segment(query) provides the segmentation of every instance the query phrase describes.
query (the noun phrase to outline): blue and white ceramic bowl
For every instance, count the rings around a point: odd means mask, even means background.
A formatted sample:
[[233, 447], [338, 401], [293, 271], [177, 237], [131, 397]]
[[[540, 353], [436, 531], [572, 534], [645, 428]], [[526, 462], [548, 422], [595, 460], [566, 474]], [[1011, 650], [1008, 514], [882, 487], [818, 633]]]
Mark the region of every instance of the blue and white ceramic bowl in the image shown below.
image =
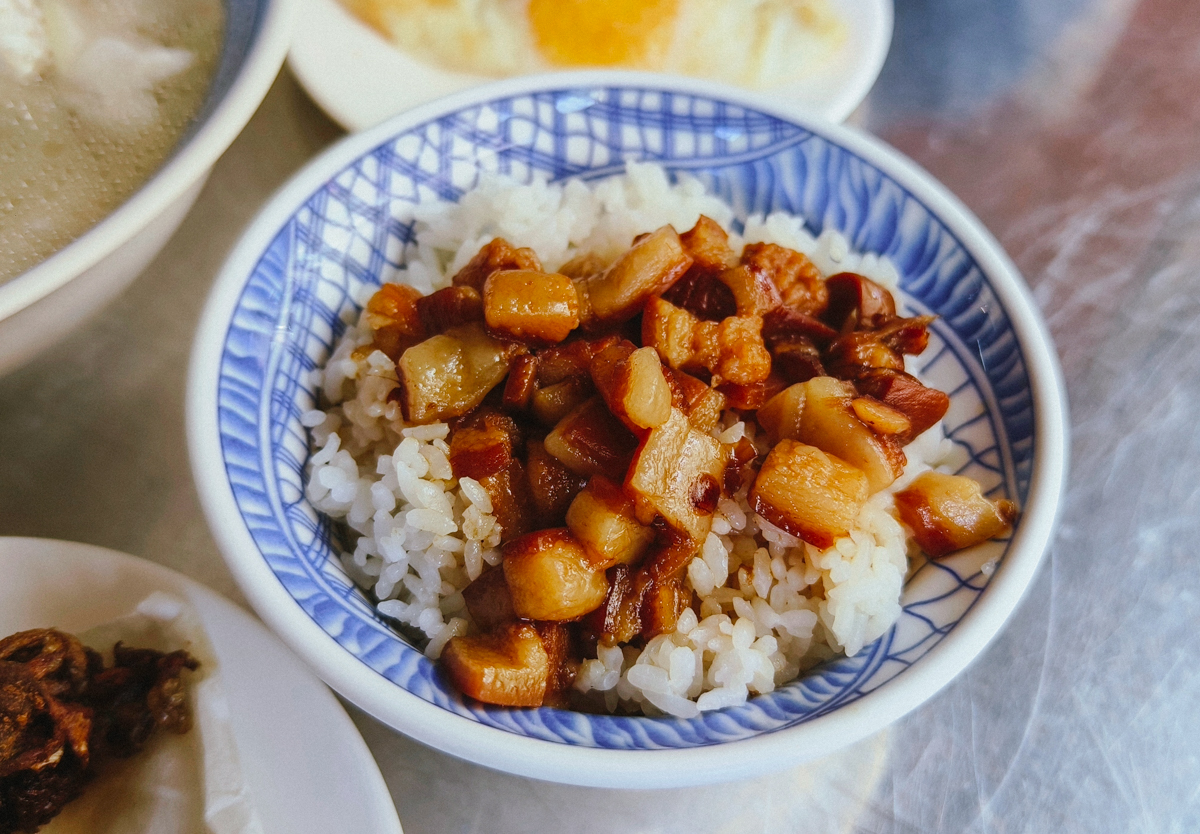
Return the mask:
[[[823, 755], [885, 726], [927, 699], [969, 663], [1002, 626], [1030, 581], [1050, 538], [1065, 473], [1065, 404], [1056, 355], [1019, 274], [977, 220], [925, 173], [874, 139], [843, 127], [808, 123], [742, 92], [652, 76], [606, 73], [548, 76], [493, 85], [421, 108], [342, 142], [313, 162], [274, 198], [242, 239], [215, 286], [197, 336], [189, 384], [189, 439], [194, 470], [210, 523], [233, 572], [261, 616], [341, 694], [389, 725], [443, 751], [492, 767], [537, 778], [611, 787], [658, 787], [738, 778]], [[346, 578], [330, 545], [330, 526], [302, 497], [309, 440], [299, 417], [316, 402], [312, 370], [324, 362], [363, 292], [394, 272], [412, 244], [411, 224], [398, 219], [411, 204], [457, 197], [475, 184], [482, 170], [501, 170], [522, 181], [535, 176], [600, 178], [620, 171], [630, 157], [696, 176], [733, 205], [738, 216], [779, 209], [803, 215], [813, 233], [831, 226], [843, 232], [857, 249], [885, 254], [897, 264], [913, 308], [940, 315], [926, 375], [953, 395], [947, 434], [968, 454], [967, 472], [1017, 501], [1023, 512], [1010, 540], [915, 569], [904, 590], [904, 613], [895, 628], [855, 657], [830, 663], [773, 693], [690, 720], [597, 716], [550, 709], [514, 710], [463, 700], [422, 656], [375, 614], [370, 603]]]

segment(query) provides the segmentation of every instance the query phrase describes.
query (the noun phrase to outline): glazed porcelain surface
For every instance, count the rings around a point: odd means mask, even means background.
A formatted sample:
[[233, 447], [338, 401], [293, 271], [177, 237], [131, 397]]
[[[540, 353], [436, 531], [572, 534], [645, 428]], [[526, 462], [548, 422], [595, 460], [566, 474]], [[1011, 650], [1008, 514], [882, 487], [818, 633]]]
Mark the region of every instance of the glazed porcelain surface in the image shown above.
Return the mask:
[[[1020, 275], [977, 221], [929, 176], [881, 143], [851, 129], [797, 119], [751, 96], [722, 87], [608, 72], [507, 81], [419, 109], [340, 143], [312, 163], [275, 197], [248, 231], [219, 277], [197, 335], [189, 380], [189, 437], [193, 466], [207, 515], [233, 573], [262, 617], [339, 692], [391, 726], [439, 749], [496, 768], [544, 779], [621, 787], [679, 785], [745, 776], [823, 755], [883, 727], [928, 698], [978, 655], [1017, 604], [1049, 542], [1066, 468], [1065, 405], [1055, 353]], [[813, 234], [834, 227], [858, 250], [888, 257], [898, 267], [907, 310], [938, 315], [921, 373], [952, 396], [945, 433], [964, 452], [962, 472], [1017, 502], [1022, 512], [1012, 536], [945, 559], [915, 564], [903, 591], [903, 614], [892, 629], [857, 655], [828, 662], [773, 692], [691, 720], [591, 715], [554, 709], [516, 710], [484, 705], [459, 696], [424, 655], [381, 618], [341, 569], [333, 529], [303, 498], [310, 441], [299, 416], [317, 404], [315, 375], [369, 287], [390, 279], [413, 244], [413, 205], [456, 199], [487, 174], [502, 173], [519, 181], [603, 178], [621, 172], [627, 159], [659, 162], [673, 175], [693, 175], [732, 205], [738, 218], [771, 210], [800, 214]]]

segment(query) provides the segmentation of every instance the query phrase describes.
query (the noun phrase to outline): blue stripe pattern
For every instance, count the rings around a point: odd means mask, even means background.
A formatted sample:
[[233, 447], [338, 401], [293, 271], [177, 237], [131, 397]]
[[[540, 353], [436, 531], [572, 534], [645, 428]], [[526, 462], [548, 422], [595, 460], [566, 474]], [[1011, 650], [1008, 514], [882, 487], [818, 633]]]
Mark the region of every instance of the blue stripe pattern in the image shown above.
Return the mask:
[[220, 366], [218, 412], [222, 454], [236, 503], [262, 557], [301, 609], [335, 641], [372, 671], [434, 705], [482, 724], [545, 741], [612, 749], [664, 749], [711, 745], [777, 731], [838, 709], [887, 683], [925, 655], [951, 631], [987, 588], [984, 562], [1003, 559], [1008, 541], [993, 542], [942, 561], [915, 566], [903, 594], [904, 614], [891, 630], [857, 656], [830, 661], [776, 692], [691, 720], [586, 715], [553, 709], [513, 710], [465, 701], [447, 684], [436, 667], [377, 617], [368, 601], [346, 578], [331, 547], [331, 526], [302, 498], [309, 439], [298, 418], [315, 403], [316, 370], [359, 309], [353, 300], [393, 275], [414, 246], [410, 207], [435, 200], [454, 200], [477, 184], [481, 172], [501, 172], [525, 182], [536, 176], [600, 178], [621, 171], [626, 159], [657, 160], [673, 173], [686, 171], [734, 206], [737, 216], [781, 210], [801, 215], [814, 235], [829, 227], [844, 232], [856, 249], [885, 255], [897, 265], [913, 311], [938, 313], [924, 376], [953, 395], [946, 432], [963, 453], [961, 471], [981, 481], [989, 493], [1024, 500], [1029, 487], [1034, 445], [1034, 417], [1025, 359], [1005, 311], [978, 264], [928, 207], [885, 172], [820, 133], [763, 113], [707, 97], [631, 88], [556, 90], [509, 97], [470, 107], [407, 130], [366, 153], [311, 194], [279, 231], [247, 279], [227, 332]]

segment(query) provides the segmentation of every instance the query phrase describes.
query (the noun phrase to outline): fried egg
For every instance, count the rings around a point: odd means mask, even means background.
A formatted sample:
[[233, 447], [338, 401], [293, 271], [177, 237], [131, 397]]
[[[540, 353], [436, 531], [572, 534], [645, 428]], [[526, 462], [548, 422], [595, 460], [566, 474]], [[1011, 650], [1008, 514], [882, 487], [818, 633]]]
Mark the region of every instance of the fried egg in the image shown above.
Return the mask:
[[611, 67], [671, 72], [760, 88], [775, 86], [808, 75], [836, 50], [846, 37], [845, 26], [825, 0], [341, 0], [354, 13], [412, 56], [447, 69], [493, 77], [566, 68]]

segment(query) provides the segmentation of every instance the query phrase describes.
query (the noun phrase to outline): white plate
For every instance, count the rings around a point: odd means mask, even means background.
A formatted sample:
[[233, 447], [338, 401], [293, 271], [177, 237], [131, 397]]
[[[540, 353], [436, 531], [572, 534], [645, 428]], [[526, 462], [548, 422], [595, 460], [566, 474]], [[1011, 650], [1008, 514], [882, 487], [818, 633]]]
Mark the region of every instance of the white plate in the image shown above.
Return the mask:
[[[336, 0], [299, 0], [288, 64], [313, 99], [335, 120], [351, 132], [368, 128], [395, 114], [440, 97], [495, 79], [469, 74], [449, 72], [418, 61], [390, 45], [382, 36], [346, 11]], [[848, 37], [836, 55], [821, 71], [802, 80], [764, 91], [804, 112], [836, 122], [843, 121], [866, 96], [878, 76], [890, 46], [893, 23], [893, 0], [830, 0], [835, 10], [848, 24]]]
[[260, 623], [228, 601], [194, 581], [158, 565], [117, 552], [88, 545], [42, 539], [0, 538], [0, 636], [29, 628], [54, 626], [75, 633], [125, 614], [152, 591], [166, 591], [185, 598], [196, 608], [220, 663], [242, 764], [266, 831], [294, 834], [326, 834], [337, 831], [401, 834], [401, 827], [383, 778], [363, 739], [332, 693]]

